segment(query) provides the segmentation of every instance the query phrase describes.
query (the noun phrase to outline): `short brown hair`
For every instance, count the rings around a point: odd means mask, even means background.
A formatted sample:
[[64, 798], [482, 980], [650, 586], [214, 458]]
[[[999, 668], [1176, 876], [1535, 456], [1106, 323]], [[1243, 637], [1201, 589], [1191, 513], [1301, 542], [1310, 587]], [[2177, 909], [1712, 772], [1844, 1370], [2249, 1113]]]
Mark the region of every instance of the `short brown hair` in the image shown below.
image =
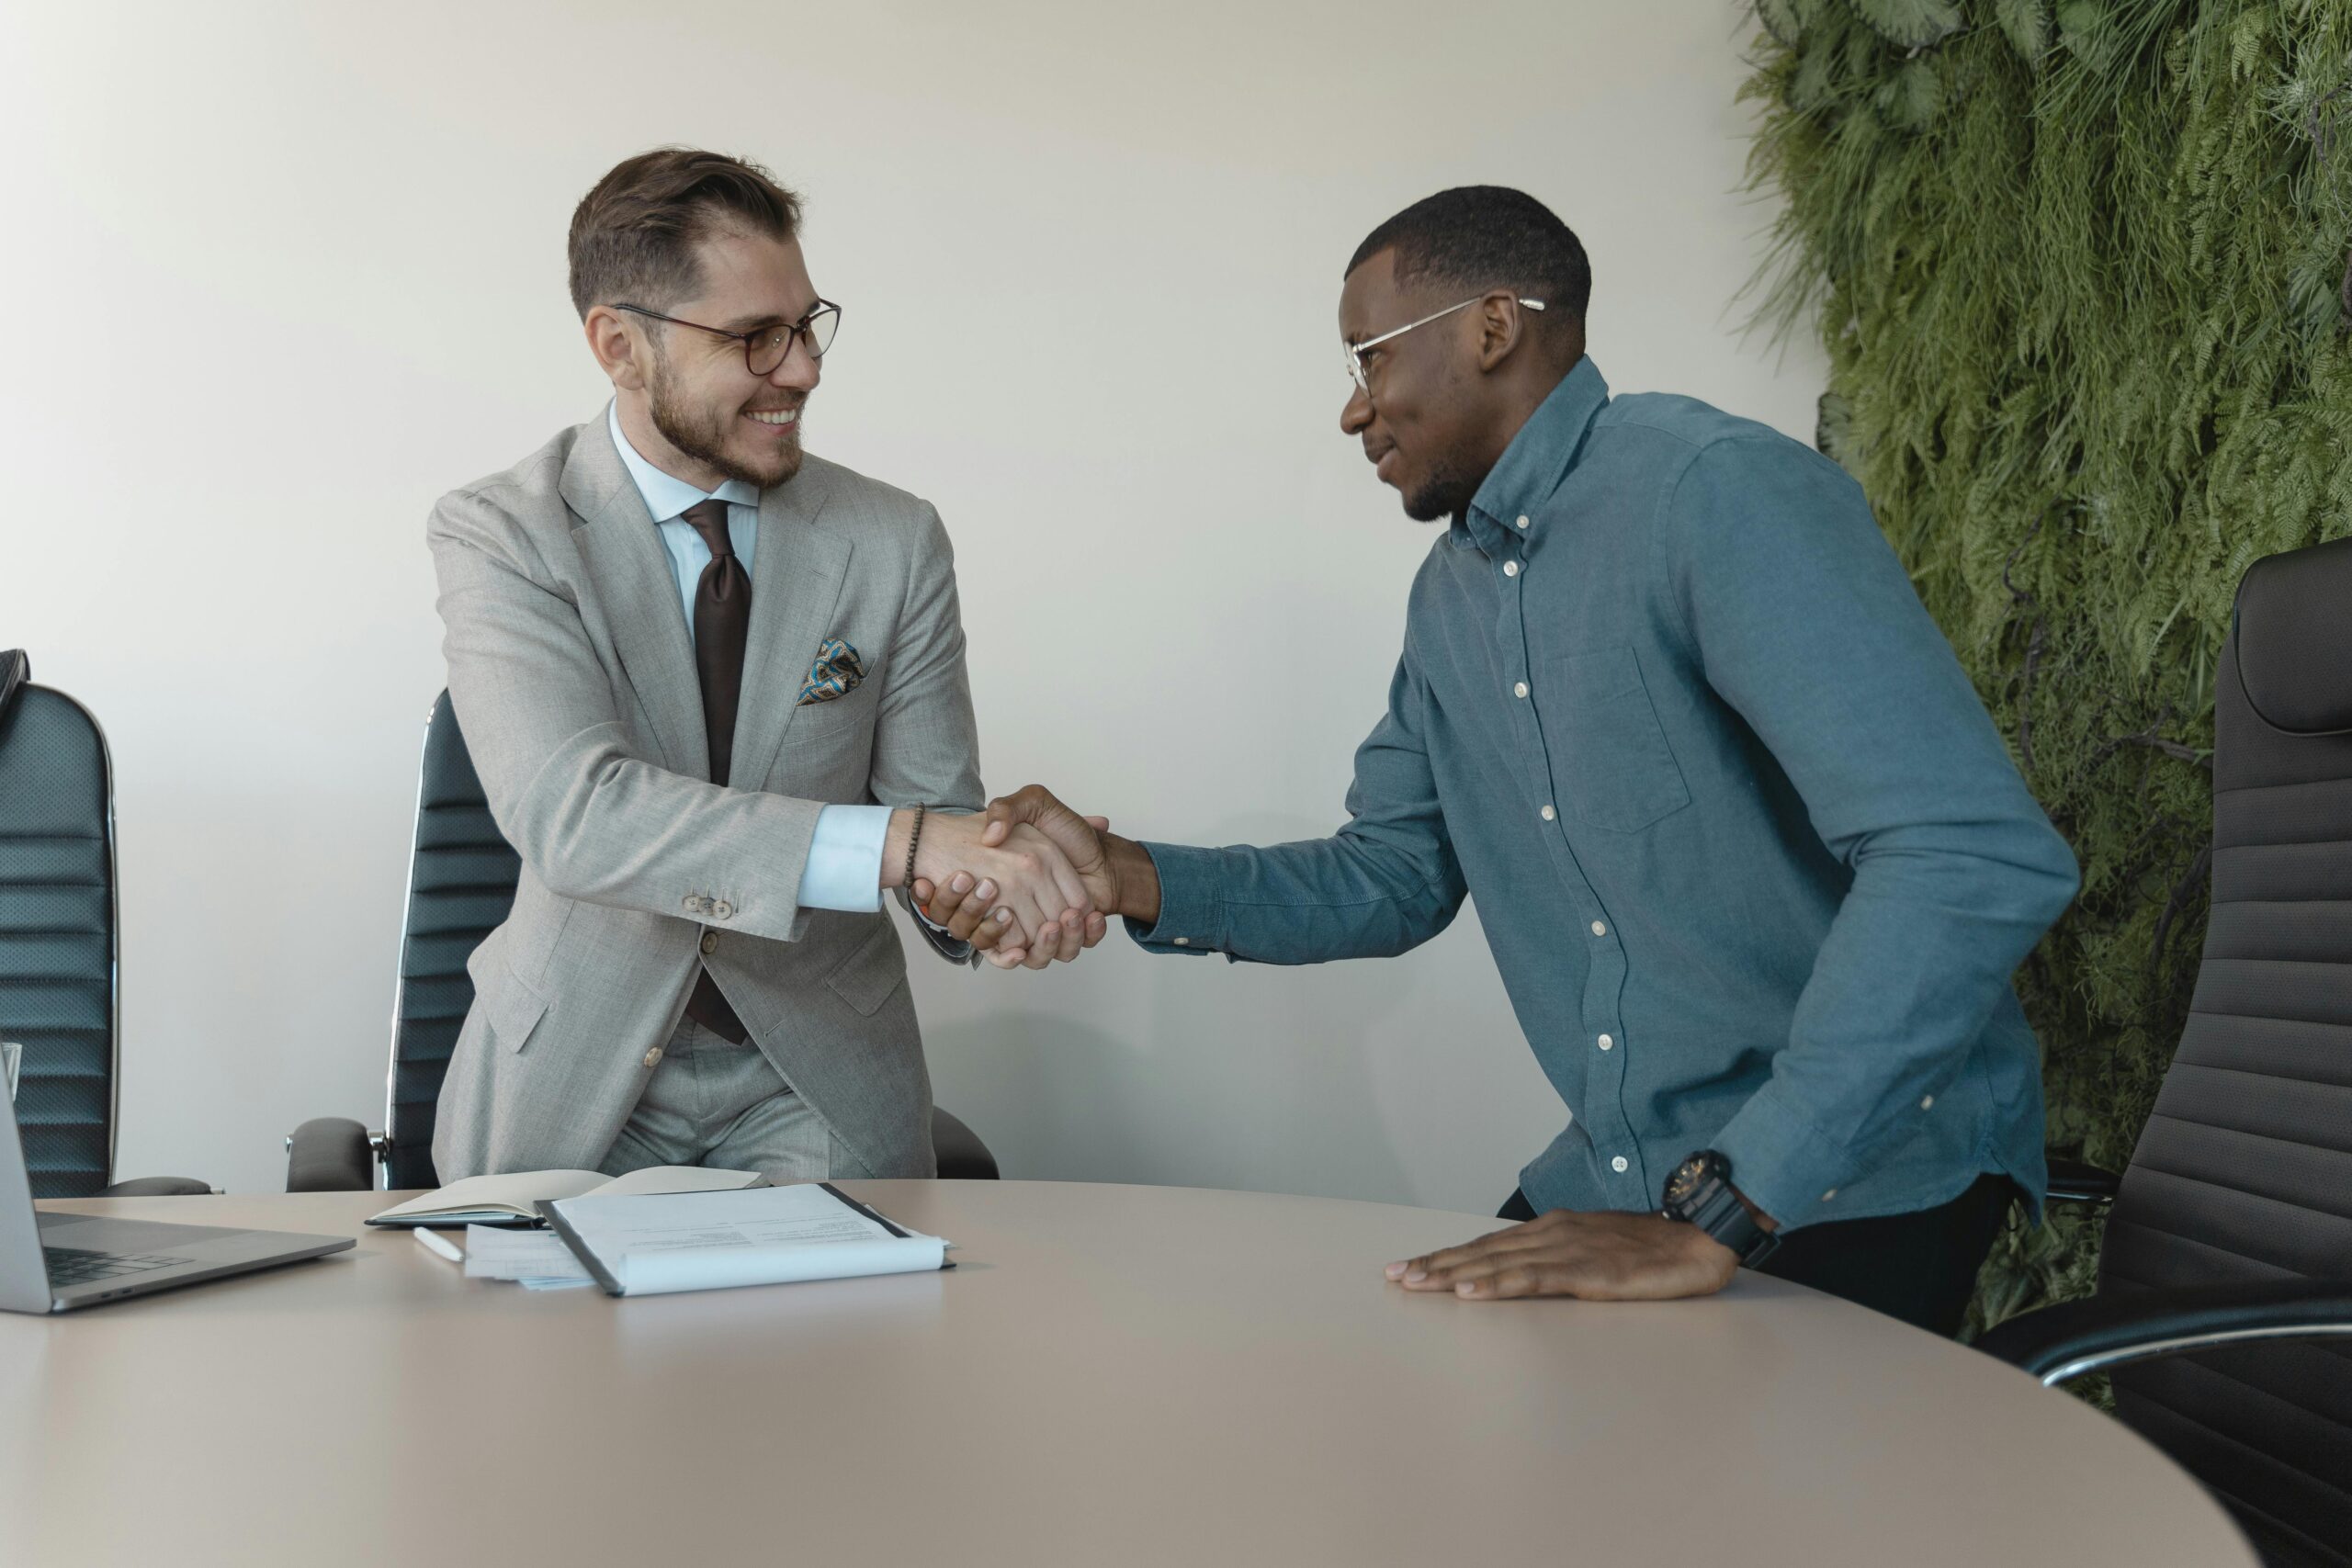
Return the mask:
[[572, 301], [582, 319], [594, 305], [628, 301], [663, 310], [699, 293], [703, 282], [695, 252], [697, 244], [714, 231], [731, 227], [782, 241], [795, 238], [800, 216], [800, 199], [757, 164], [717, 152], [668, 146], [639, 154], [613, 167], [582, 200], [572, 215], [568, 239], [569, 281]]

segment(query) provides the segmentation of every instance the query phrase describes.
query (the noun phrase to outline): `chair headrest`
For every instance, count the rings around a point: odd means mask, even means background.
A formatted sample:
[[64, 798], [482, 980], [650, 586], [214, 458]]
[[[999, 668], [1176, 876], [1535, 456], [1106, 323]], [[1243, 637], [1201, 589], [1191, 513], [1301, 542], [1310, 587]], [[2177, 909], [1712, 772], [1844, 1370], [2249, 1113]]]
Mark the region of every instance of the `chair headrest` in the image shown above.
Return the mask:
[[2352, 732], [2352, 536], [2260, 558], [2249, 568], [2239, 586], [2233, 632], [2240, 680], [2255, 713], [2273, 728], [2294, 734], [2317, 735]]
[[4, 719], [22, 689], [29, 681], [29, 663], [28, 652], [21, 649], [0, 650], [0, 719]]

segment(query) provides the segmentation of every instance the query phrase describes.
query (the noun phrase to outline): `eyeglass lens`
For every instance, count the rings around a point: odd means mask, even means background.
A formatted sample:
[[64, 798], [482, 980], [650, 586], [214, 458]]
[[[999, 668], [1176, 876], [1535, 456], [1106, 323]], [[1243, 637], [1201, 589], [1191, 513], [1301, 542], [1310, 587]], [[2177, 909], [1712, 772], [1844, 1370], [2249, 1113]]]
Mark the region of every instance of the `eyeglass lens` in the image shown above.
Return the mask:
[[747, 365], [753, 375], [763, 376], [773, 373], [789, 354], [794, 335], [805, 333], [810, 356], [820, 358], [831, 345], [840, 322], [839, 309], [826, 304], [811, 313], [803, 325], [778, 326], [746, 340]]

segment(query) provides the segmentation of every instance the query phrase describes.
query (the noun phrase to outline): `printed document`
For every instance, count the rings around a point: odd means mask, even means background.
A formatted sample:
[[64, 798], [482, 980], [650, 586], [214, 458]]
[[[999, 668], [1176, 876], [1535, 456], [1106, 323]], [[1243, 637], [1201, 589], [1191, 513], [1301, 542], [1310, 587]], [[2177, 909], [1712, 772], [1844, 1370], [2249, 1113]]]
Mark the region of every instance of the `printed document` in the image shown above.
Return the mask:
[[629, 1295], [941, 1269], [948, 1243], [938, 1237], [910, 1234], [825, 1183], [800, 1183], [739, 1191], [627, 1196], [590, 1195], [549, 1202], [545, 1208], [559, 1233], [610, 1293]]

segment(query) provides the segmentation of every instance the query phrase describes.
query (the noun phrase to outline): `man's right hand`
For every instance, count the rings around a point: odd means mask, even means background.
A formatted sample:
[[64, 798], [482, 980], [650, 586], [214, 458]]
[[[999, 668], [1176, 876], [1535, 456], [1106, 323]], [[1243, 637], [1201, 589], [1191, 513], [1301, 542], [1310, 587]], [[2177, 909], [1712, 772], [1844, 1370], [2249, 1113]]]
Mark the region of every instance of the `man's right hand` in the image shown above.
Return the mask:
[[[990, 802], [979, 843], [985, 848], [1016, 844], [1031, 834], [1041, 834], [1063, 855], [1080, 878], [1092, 909], [1148, 922], [1158, 919], [1160, 895], [1155, 865], [1138, 844], [1108, 832], [1108, 818], [1080, 816], [1043, 786], [1033, 784]], [[917, 896], [928, 919], [959, 940], [969, 941], [999, 967], [1039, 966], [1023, 945], [1021, 934], [996, 917], [991, 890], [963, 876], [926, 889], [918, 884]], [[1091, 921], [1082, 945], [1091, 947], [1100, 936]]]
[[[989, 890], [982, 917], [1001, 941], [1009, 936], [1044, 961], [1099, 940], [1105, 927], [1083, 881], [1054, 841], [1033, 827], [1008, 833], [983, 818], [938, 812], [926, 815], [917, 844], [912, 890], [919, 903], [933, 904], [936, 887], [956, 878], [970, 888]], [[887, 886], [899, 886], [889, 868], [904, 868], [913, 813], [896, 812], [883, 854]], [[951, 922], [933, 918], [933, 924], [953, 931]], [[968, 931], [952, 933], [968, 941]]]

